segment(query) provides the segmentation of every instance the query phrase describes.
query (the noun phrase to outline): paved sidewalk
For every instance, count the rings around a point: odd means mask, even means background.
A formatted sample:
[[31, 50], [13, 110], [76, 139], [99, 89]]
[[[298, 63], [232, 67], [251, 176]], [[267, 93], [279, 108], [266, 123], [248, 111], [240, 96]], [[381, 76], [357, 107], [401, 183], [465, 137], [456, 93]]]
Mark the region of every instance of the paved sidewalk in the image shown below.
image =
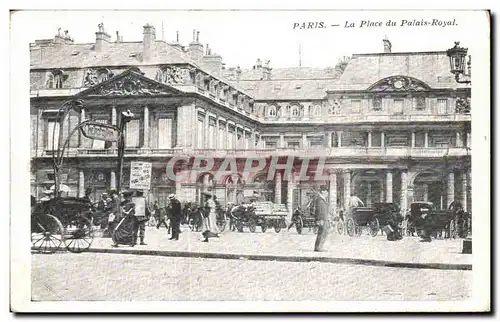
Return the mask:
[[372, 237], [368, 235], [353, 237], [338, 234], [332, 231], [325, 246], [326, 252], [312, 252], [316, 236], [307, 230], [301, 235], [297, 234], [293, 228], [289, 232], [283, 229], [279, 234], [270, 229], [265, 233], [260, 232], [260, 228], [254, 233], [250, 233], [246, 228], [244, 233], [224, 231], [219, 238], [212, 238], [209, 243], [202, 243], [201, 233], [189, 231], [188, 227], [183, 226], [179, 241], [169, 241], [164, 227], [159, 230], [153, 227], [147, 227], [146, 234], [146, 245], [111, 247], [111, 239], [98, 237], [98, 232], [89, 251], [94, 252], [137, 254], [167, 256], [243, 259], [287, 261], [314, 261], [400, 267], [472, 270], [472, 254], [461, 254], [462, 240], [434, 240], [430, 243], [421, 243], [418, 237], [407, 237], [400, 241], [392, 242], [387, 241], [385, 236]]

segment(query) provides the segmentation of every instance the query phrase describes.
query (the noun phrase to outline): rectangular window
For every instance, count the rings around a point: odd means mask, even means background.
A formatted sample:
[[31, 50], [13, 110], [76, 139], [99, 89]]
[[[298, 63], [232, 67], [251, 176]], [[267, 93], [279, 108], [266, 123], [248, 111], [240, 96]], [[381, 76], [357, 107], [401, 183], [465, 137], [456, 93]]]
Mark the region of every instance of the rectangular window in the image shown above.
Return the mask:
[[351, 112], [354, 114], [360, 114], [361, 112], [361, 100], [352, 100], [351, 103]]
[[425, 110], [426, 106], [426, 101], [425, 97], [419, 96], [417, 97], [416, 98], [416, 109], [419, 110]]
[[[132, 120], [126, 124], [126, 133], [125, 139], [126, 143], [126, 147], [139, 147], [140, 124], [140, 119], [135, 119], [133, 120]], [[93, 146], [94, 148], [94, 143]]]
[[438, 99], [437, 102], [437, 114], [441, 115], [446, 114], [447, 114], [447, 104], [448, 100], [446, 99]]
[[46, 145], [49, 150], [53, 150], [58, 148], [59, 139], [59, 130], [60, 126], [58, 121], [56, 120], [50, 120], [48, 121], [47, 132], [47, 143]]
[[235, 135], [234, 130], [229, 130], [228, 137], [228, 147], [226, 148], [230, 149], [234, 149], [234, 143]]
[[266, 141], [265, 144], [266, 148], [271, 148], [276, 149], [277, 147], [277, 142], [275, 141]]
[[168, 149], [172, 148], [172, 119], [170, 118], [162, 118], [158, 119], [158, 148], [161, 149]]
[[213, 149], [216, 147], [214, 146], [215, 140], [214, 142], [215, 129], [214, 125], [210, 124], [208, 130], [208, 147], [209, 149]]
[[36, 146], [37, 132], [38, 131], [37, 126], [37, 115], [30, 115], [30, 131], [31, 129], [30, 144], [31, 150], [35, 150]]
[[296, 149], [300, 148], [300, 142], [295, 142], [296, 141], [292, 142], [287, 142], [287, 147], [289, 148]]
[[[92, 149], [104, 149], [105, 147], [105, 143], [107, 142], [100, 140], [93, 140], [92, 145]], [[103, 124], [107, 124], [107, 120], [103, 119], [99, 119], [94, 121]], [[138, 119], [137, 121], [139, 121]], [[137, 145], [138, 147], [138, 144]]]
[[197, 145], [196, 145], [198, 149], [202, 149], [204, 147], [203, 142], [204, 144], [204, 120], [202, 119], [198, 119], [197, 128]]
[[404, 99], [395, 99], [393, 102], [393, 114], [399, 114], [397, 115], [403, 114]]
[[219, 129], [218, 144], [218, 148], [223, 149], [227, 148], [225, 147], [226, 137], [225, 139], [226, 133], [225, 128], [221, 127]]

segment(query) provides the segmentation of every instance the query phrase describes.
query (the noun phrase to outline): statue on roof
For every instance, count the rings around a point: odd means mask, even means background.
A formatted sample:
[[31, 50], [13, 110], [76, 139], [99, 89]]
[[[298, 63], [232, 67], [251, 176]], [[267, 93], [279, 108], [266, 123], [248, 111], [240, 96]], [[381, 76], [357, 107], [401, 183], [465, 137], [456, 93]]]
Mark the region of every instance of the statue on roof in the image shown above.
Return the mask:
[[265, 60], [264, 62], [264, 66], [265, 68], [269, 68], [270, 60]]
[[103, 22], [99, 23], [98, 26], [99, 32], [104, 33], [105, 31], [104, 32], [104, 27]]
[[58, 27], [57, 30], [57, 35], [60, 36], [61, 36], [61, 27]]

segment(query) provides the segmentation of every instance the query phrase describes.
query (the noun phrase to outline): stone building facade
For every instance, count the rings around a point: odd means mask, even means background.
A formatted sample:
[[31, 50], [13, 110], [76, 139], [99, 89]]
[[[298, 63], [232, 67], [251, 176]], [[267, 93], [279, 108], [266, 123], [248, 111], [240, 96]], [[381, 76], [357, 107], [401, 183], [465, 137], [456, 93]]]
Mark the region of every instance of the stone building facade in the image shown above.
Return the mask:
[[[52, 143], [60, 125], [58, 113], [61, 104], [69, 98], [78, 97], [85, 101], [84, 109], [79, 113], [71, 111], [63, 123], [63, 140], [78, 123], [88, 119], [116, 126], [121, 111], [131, 110], [136, 116], [125, 128], [126, 143], [123, 185], [127, 189], [130, 161], [147, 161], [153, 164], [152, 187], [149, 196], [162, 202], [173, 191], [182, 200], [198, 200], [202, 189], [212, 189], [222, 203], [241, 201], [241, 197], [259, 191], [266, 199], [287, 205], [289, 211], [306, 202], [308, 193], [318, 184], [328, 184], [331, 208], [344, 207], [350, 194], [356, 194], [367, 206], [377, 202], [397, 202], [404, 210], [414, 201], [431, 201], [439, 208], [446, 208], [455, 198], [471, 210], [470, 188], [471, 184], [470, 87], [455, 82], [450, 73], [447, 52], [416, 52], [392, 53], [386, 39], [383, 53], [356, 54], [331, 68], [271, 68], [269, 61], [258, 61], [251, 69], [225, 68], [221, 57], [199, 42], [199, 32], [193, 32], [193, 41], [184, 47], [176, 41], [169, 43], [156, 39], [155, 27], [144, 25], [144, 39], [138, 42], [124, 42], [120, 34], [113, 41], [100, 24], [94, 44], [77, 44], [67, 35], [56, 35], [54, 39], [37, 41], [30, 46], [31, 126], [31, 193], [36, 196], [53, 184], [52, 165]], [[117, 148], [115, 143], [88, 139], [79, 133], [70, 138], [61, 179], [71, 190], [70, 194], [81, 196], [88, 186], [94, 189], [94, 197], [117, 185]], [[279, 171], [270, 179], [267, 173], [271, 162], [286, 163], [290, 156], [311, 158], [311, 174], [323, 167], [321, 181], [298, 177], [302, 166], [294, 161], [292, 173]], [[246, 161], [254, 156], [268, 160], [259, 173], [242, 173]], [[203, 156], [215, 161], [211, 171], [200, 171], [191, 163], [194, 156]], [[171, 170], [188, 178], [180, 182], [172, 182], [165, 169], [173, 158], [184, 158], [186, 162], [176, 162]], [[235, 165], [227, 175], [216, 178], [213, 171], [225, 166], [226, 158], [233, 158]]]

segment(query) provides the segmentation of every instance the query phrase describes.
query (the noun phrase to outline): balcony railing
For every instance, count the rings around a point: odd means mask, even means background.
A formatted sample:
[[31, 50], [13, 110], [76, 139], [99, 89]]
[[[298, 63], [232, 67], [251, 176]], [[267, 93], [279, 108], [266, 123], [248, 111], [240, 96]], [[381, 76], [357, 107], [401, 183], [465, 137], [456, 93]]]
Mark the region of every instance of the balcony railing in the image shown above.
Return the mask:
[[[372, 158], [381, 157], [406, 158], [432, 158], [455, 157], [467, 156], [471, 155], [471, 149], [467, 147], [453, 147], [447, 148], [429, 147], [427, 148], [421, 147], [325, 147], [323, 148], [274, 148], [252, 149], [194, 149], [190, 148], [152, 149], [128, 148], [125, 151], [125, 155], [168, 156], [184, 155], [191, 156], [199, 156], [219, 158], [230, 157], [242, 158], [249, 157], [291, 156], [298, 157], [310, 157], [314, 158], [323, 157], [339, 157], [337, 158], [362, 157]], [[65, 156], [73, 157], [77, 156], [84, 157], [93, 157], [97, 156], [110, 157], [117, 157], [117, 149], [100, 149], [70, 148]], [[51, 150], [45, 150], [43, 155], [38, 156], [49, 157], [53, 154]], [[34, 157], [34, 151], [31, 156]]]

